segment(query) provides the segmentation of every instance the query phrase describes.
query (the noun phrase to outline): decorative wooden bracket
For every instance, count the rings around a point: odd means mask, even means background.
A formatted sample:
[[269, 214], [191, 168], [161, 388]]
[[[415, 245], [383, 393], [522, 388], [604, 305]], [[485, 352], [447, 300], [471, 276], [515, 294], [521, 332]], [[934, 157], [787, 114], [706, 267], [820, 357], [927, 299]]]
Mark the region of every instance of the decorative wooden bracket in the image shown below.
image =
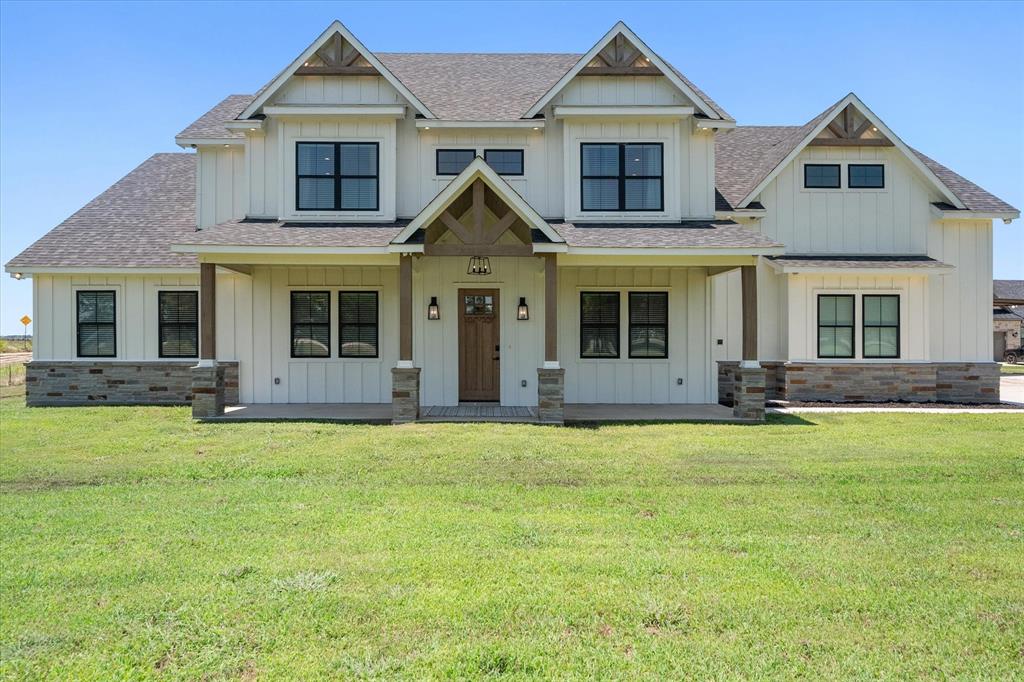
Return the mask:
[[376, 69], [361, 58], [362, 54], [350, 44], [346, 42], [340, 33], [336, 33], [321, 46], [310, 60], [296, 70], [296, 75], [379, 75]]
[[[516, 212], [488, 190], [484, 182], [478, 178], [459, 198], [452, 202], [427, 231], [427, 246], [442, 246], [433, 243], [443, 234], [445, 228], [453, 234], [463, 244], [459, 245], [448, 245], [440, 250], [459, 251], [455, 247], [470, 247], [470, 251], [478, 247], [497, 248], [496, 243], [506, 231], [511, 230], [528, 248], [530, 244], [530, 231]], [[488, 209], [494, 216], [500, 216], [490, 225], [486, 226], [486, 217]], [[439, 253], [438, 249], [426, 249], [433, 253]], [[493, 256], [498, 252], [489, 251]], [[462, 215], [461, 221], [456, 215]]]
[[875, 133], [879, 132], [866, 117], [859, 125], [854, 125], [854, 115], [855, 109], [851, 103], [836, 118], [827, 125], [827, 129], [836, 137], [816, 137], [808, 143], [813, 146], [893, 146], [892, 142], [879, 133], [879, 137], [862, 137], [870, 130]]
[[596, 55], [595, 59], [580, 71], [580, 75], [662, 75], [662, 72], [643, 56], [641, 52], [620, 33]]

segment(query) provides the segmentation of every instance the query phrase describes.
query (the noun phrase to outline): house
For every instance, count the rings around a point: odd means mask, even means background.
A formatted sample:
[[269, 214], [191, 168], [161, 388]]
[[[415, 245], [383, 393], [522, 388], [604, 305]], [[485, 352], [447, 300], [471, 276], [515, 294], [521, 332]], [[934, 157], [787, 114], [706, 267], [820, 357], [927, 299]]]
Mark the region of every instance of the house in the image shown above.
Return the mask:
[[[1024, 280], [993, 280], [993, 358], [997, 361], [1024, 362], [1024, 352], [1022, 352], [1022, 333], [1024, 333]], [[1007, 351], [1015, 351], [1011, 358], [1007, 358]]]
[[255, 94], [228, 96], [176, 136], [185, 154], [156, 154], [7, 264], [7, 272], [34, 280], [35, 357], [28, 367], [28, 405], [191, 402], [195, 418], [217, 417], [230, 404], [278, 405], [312, 403], [385, 406], [396, 422], [415, 420], [429, 408], [473, 402], [523, 410], [543, 422], [562, 422], [566, 404], [731, 405], [737, 418], [762, 419], [766, 399], [998, 401], [998, 367], [992, 360], [990, 293], [993, 219], [1012, 221], [1020, 212], [907, 144], [851, 92], [800, 126], [743, 126], [624, 24], [617, 23], [584, 54], [376, 54], [336, 21]]

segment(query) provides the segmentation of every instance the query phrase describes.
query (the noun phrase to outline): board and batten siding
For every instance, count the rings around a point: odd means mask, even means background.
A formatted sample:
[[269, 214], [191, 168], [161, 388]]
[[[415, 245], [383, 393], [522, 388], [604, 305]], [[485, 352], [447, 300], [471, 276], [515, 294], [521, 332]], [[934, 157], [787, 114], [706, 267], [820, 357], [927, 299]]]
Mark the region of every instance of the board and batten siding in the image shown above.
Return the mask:
[[951, 273], [929, 279], [930, 343], [932, 360], [989, 362], [993, 356], [992, 282], [993, 258], [993, 230], [991, 221], [945, 221], [933, 220], [929, 227], [928, 255], [956, 267]]
[[212, 226], [231, 219], [243, 217], [250, 204], [246, 171], [246, 160], [244, 148], [236, 144], [229, 147], [217, 146], [202, 146], [197, 149], [197, 175], [196, 179], [197, 191], [197, 223], [200, 228]]
[[[714, 402], [710, 392], [712, 370], [709, 332], [707, 272], [705, 268], [659, 267], [559, 267], [558, 351], [560, 364], [565, 370], [565, 402], [570, 403], [614, 403], [631, 404], [698, 403]], [[629, 359], [628, 354], [628, 291], [667, 291], [669, 298], [669, 351], [666, 359]], [[580, 294], [584, 291], [620, 291], [620, 359], [580, 358]]]
[[310, 76], [292, 76], [271, 99], [271, 104], [278, 105], [351, 105], [368, 104], [373, 105], [406, 104], [404, 99], [393, 86], [380, 76]]

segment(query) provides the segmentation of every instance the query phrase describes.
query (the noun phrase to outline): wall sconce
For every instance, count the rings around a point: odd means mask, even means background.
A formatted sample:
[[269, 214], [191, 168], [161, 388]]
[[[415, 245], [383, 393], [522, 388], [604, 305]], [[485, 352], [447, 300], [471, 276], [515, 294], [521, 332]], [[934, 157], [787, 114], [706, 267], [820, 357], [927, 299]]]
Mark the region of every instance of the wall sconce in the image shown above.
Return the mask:
[[482, 276], [492, 274], [488, 257], [474, 256], [470, 258], [467, 270], [467, 274], [472, 275], [478, 275]]
[[439, 308], [436, 296], [432, 296], [428, 305], [427, 312], [427, 320], [439, 320], [440, 318]]
[[525, 297], [520, 297], [518, 306], [517, 311], [517, 320], [529, 320], [529, 312]]

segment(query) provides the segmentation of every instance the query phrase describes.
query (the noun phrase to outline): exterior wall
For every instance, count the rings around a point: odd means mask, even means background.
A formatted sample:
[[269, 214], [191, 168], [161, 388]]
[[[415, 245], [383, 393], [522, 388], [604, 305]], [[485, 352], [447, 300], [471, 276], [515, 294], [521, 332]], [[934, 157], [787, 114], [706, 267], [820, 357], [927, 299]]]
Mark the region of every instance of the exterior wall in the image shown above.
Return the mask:
[[681, 93], [664, 78], [659, 76], [592, 76], [578, 76], [569, 82], [565, 87], [552, 101], [553, 105], [684, 105], [693, 106], [692, 102]]
[[[27, 365], [26, 384], [26, 403], [30, 406], [58, 406], [136, 404], [151, 404], [160, 405], [189, 404], [192, 400], [192, 372], [194, 361], [162, 362], [101, 361], [34, 361]], [[224, 377], [226, 399], [230, 402], [238, 402], [238, 363], [222, 363], [216, 368]]]
[[240, 218], [244, 216], [249, 205], [248, 184], [246, 177], [246, 161], [244, 148], [236, 145], [226, 148], [222, 146], [202, 146], [197, 149], [197, 225], [201, 228], [211, 226], [235, 218]]
[[[559, 267], [558, 355], [560, 364], [565, 370], [565, 402], [570, 403], [705, 403], [714, 401], [711, 360], [708, 307], [709, 301], [705, 268], [639, 267]], [[667, 359], [629, 359], [627, 341], [628, 327], [628, 295], [630, 291], [669, 291], [669, 351]], [[620, 290], [620, 359], [583, 359], [579, 357], [579, 339], [580, 291]]]
[[376, 104], [404, 104], [405, 100], [392, 85], [381, 76], [292, 76], [271, 99], [271, 104], [335, 104], [339, 105]]
[[[543, 366], [544, 284], [544, 266], [541, 258], [490, 257], [492, 273], [487, 276], [471, 276], [466, 274], [467, 259], [463, 257], [418, 258], [413, 264], [413, 356], [416, 366], [421, 367], [420, 392], [422, 405], [458, 405], [458, 329], [459, 313], [458, 288], [495, 288], [499, 290], [500, 340], [500, 393], [502, 406], [530, 406], [538, 404], [537, 369]], [[440, 320], [426, 321], [426, 310], [431, 296], [436, 296], [440, 307]], [[521, 322], [515, 317], [519, 297], [526, 297], [531, 319]]]
[[928, 255], [956, 267], [952, 273], [930, 279], [928, 290], [930, 319], [929, 340], [931, 359], [938, 361], [961, 361], [988, 362], [993, 356], [992, 317], [992, 260], [993, 250], [991, 221], [934, 221], [929, 228]]

